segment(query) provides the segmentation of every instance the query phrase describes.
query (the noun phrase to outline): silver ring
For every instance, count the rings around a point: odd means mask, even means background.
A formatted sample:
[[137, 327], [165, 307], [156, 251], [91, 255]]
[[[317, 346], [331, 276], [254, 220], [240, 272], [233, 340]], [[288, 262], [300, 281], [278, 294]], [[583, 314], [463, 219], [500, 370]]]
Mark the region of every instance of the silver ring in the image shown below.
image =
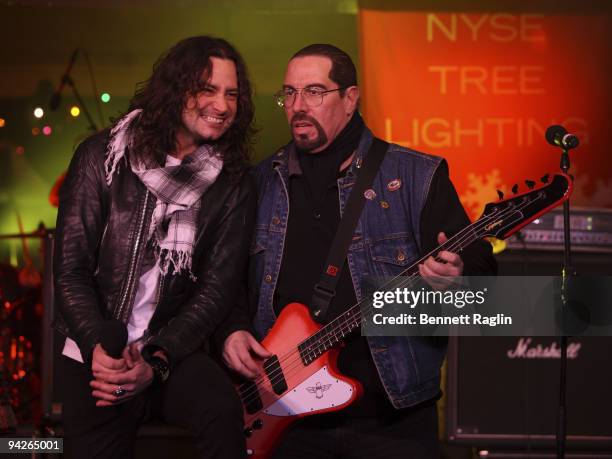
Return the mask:
[[117, 397], [120, 397], [127, 393], [127, 390], [122, 387], [123, 386], [118, 386], [118, 388], [113, 391], [112, 394]]

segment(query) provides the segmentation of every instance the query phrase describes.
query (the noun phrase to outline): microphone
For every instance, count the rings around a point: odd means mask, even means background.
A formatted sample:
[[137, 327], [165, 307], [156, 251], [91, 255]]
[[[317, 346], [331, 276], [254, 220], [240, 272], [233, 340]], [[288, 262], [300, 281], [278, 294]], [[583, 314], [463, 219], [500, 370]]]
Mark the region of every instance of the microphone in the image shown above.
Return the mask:
[[557, 146], [561, 147], [566, 150], [575, 148], [579, 145], [579, 141], [578, 137], [573, 134], [567, 132], [567, 131], [563, 126], [557, 125], [553, 125], [547, 128], [545, 135], [547, 142], [553, 146]]
[[66, 70], [62, 76], [58, 88], [52, 96], [50, 100], [49, 105], [50, 110], [55, 111], [59, 106], [61, 99], [61, 93], [65, 84], [69, 80], [69, 75], [78, 55], [79, 48], [75, 48], [71, 56], [68, 64]]
[[111, 319], [113, 320], [106, 321], [103, 327], [101, 335], [100, 343], [105, 352], [111, 357], [115, 359], [120, 359], [122, 355], [123, 350], [127, 344], [128, 334], [126, 325], [122, 322], [116, 319]]

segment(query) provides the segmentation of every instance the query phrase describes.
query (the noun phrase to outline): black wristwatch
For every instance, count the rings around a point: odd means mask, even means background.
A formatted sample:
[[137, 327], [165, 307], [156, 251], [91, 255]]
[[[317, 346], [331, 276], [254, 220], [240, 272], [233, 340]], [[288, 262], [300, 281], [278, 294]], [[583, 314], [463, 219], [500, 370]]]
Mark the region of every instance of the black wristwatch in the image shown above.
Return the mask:
[[160, 357], [156, 356], [152, 356], [147, 360], [153, 371], [154, 376], [153, 383], [164, 383], [168, 378], [170, 374], [170, 368], [168, 364], [165, 360]]

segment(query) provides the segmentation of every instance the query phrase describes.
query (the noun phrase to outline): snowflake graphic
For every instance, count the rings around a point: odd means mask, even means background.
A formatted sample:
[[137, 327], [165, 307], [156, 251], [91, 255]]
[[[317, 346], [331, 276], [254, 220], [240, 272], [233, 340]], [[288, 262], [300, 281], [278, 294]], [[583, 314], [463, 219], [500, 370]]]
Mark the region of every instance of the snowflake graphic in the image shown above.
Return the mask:
[[587, 189], [592, 179], [589, 175], [580, 173], [579, 168], [574, 165], [570, 170], [570, 174], [574, 175], [575, 179], [573, 185], [573, 192], [571, 198], [571, 205], [583, 207], [612, 207], [612, 178], [595, 180], [595, 188], [592, 194], [588, 194]]
[[468, 185], [464, 193], [460, 194], [460, 199], [466, 210], [472, 219], [478, 218], [482, 213], [486, 204], [490, 202], [498, 200], [498, 196], [496, 190], [499, 190], [506, 194], [510, 188], [503, 183], [499, 169], [493, 169], [484, 175], [472, 173], [468, 173]]

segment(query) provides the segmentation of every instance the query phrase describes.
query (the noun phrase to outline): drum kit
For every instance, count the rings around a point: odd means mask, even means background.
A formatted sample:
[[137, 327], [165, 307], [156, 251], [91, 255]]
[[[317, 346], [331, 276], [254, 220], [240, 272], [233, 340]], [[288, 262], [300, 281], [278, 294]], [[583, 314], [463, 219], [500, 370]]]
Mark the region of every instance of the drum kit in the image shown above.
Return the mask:
[[37, 423], [41, 416], [40, 401], [41, 388], [40, 367], [42, 318], [43, 313], [42, 290], [42, 280], [40, 272], [36, 269], [29, 251], [28, 240], [34, 238], [42, 239], [47, 232], [43, 226], [34, 232], [26, 234], [22, 231], [17, 234], [0, 235], [0, 241], [20, 240], [23, 248], [23, 266], [18, 268], [6, 263], [0, 263], [0, 434], [15, 431], [18, 422]]
[[[50, 414], [51, 395], [46, 387], [50, 385], [52, 372], [49, 355], [52, 355], [53, 340], [48, 337], [53, 335], [48, 330], [52, 314], [51, 260], [53, 231], [47, 230], [41, 222], [35, 231], [26, 234], [20, 215], [17, 211], [18, 233], [0, 235], [0, 243], [21, 244], [23, 265], [17, 267], [0, 259], [0, 435], [15, 432], [18, 424], [29, 424], [38, 425]], [[55, 182], [48, 196], [49, 202], [54, 208], [59, 206], [59, 192], [66, 173], [62, 173]], [[40, 242], [40, 270], [36, 267], [30, 252], [29, 241]], [[40, 271], [45, 271], [44, 281]]]

